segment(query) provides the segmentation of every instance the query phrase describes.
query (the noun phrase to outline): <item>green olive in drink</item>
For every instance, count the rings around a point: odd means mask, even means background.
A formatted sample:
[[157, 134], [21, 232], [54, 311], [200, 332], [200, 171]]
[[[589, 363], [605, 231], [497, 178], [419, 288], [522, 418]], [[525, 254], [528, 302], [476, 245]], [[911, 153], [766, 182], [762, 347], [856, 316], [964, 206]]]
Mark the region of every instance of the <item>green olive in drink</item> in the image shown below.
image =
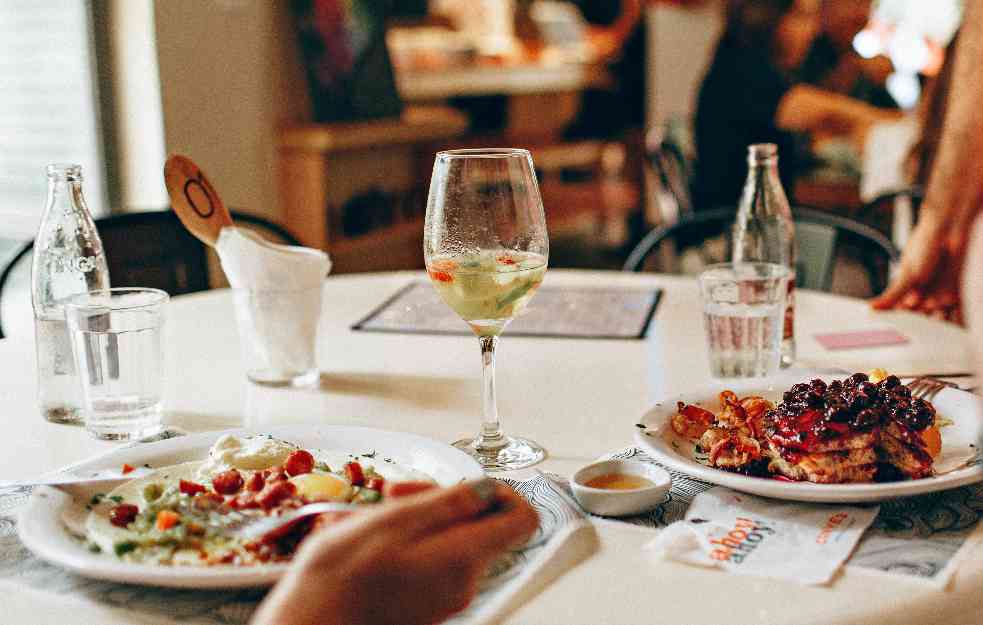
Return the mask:
[[508, 322], [523, 310], [543, 280], [547, 264], [545, 256], [529, 252], [498, 250], [469, 254], [433, 256], [427, 264], [428, 275], [443, 300], [469, 324], [478, 336], [495, 336], [501, 334]]

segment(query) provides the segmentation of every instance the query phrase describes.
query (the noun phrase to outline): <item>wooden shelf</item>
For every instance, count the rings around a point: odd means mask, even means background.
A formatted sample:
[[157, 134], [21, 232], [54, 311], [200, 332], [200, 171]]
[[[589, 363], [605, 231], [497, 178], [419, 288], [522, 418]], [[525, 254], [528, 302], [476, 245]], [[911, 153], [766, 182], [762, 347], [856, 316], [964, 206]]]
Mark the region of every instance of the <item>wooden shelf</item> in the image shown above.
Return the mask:
[[347, 273], [419, 268], [424, 267], [423, 250], [423, 228], [425, 222], [421, 219], [395, 224], [360, 236], [341, 238], [330, 244], [327, 250], [333, 261], [333, 272]]
[[297, 150], [322, 154], [336, 152], [447, 140], [464, 132], [468, 126], [468, 116], [452, 108], [439, 106], [416, 106], [407, 108], [399, 118], [325, 124], [311, 124], [281, 128], [278, 145], [281, 150]]
[[467, 130], [468, 118], [457, 110], [441, 106], [411, 106], [398, 118], [345, 123], [300, 125], [281, 129], [278, 144], [278, 176], [285, 225], [304, 245], [326, 250], [331, 256], [337, 273], [417, 268], [422, 266], [422, 218], [415, 218], [380, 227], [361, 236], [345, 236], [339, 227], [343, 220], [340, 213], [352, 198], [375, 192], [395, 197], [407, 195], [424, 197], [435, 146], [452, 140]]

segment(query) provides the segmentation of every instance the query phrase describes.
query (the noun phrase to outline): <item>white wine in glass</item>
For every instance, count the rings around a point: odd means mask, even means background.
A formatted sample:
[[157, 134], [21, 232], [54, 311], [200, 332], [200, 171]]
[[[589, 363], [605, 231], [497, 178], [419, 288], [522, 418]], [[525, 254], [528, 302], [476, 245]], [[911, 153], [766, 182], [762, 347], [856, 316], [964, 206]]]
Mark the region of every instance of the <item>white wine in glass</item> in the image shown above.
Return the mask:
[[429, 194], [424, 235], [424, 250], [429, 278], [443, 300], [468, 323], [479, 339], [483, 368], [483, 421], [481, 431], [476, 437], [458, 441], [454, 445], [475, 457], [486, 470], [511, 470], [534, 465], [545, 457], [545, 450], [532, 440], [504, 435], [497, 410], [495, 378], [495, 357], [498, 338], [510, 321], [523, 310], [543, 280], [548, 261], [548, 241], [543, 208], [530, 154], [527, 150], [512, 149], [447, 150], [437, 154]]

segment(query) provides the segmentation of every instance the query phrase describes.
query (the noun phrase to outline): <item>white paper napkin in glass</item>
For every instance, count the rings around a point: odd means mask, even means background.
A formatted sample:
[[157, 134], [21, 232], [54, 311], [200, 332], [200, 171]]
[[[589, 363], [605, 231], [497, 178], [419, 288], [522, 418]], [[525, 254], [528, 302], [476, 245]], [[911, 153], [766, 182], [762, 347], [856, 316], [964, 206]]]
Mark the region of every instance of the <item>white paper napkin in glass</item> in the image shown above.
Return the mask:
[[251, 230], [227, 226], [220, 233], [215, 247], [231, 287], [237, 290], [236, 302], [240, 333], [259, 362], [247, 362], [247, 368], [256, 368], [285, 375], [310, 368], [321, 309], [320, 288], [331, 267], [331, 261], [325, 252], [311, 248], [270, 243]]
[[277, 244], [267, 241], [256, 233], [247, 229], [235, 227], [225, 227], [220, 233], [215, 247], [223, 269], [232, 288], [283, 290], [302, 289], [320, 284], [331, 269], [331, 261], [325, 252], [311, 248]]

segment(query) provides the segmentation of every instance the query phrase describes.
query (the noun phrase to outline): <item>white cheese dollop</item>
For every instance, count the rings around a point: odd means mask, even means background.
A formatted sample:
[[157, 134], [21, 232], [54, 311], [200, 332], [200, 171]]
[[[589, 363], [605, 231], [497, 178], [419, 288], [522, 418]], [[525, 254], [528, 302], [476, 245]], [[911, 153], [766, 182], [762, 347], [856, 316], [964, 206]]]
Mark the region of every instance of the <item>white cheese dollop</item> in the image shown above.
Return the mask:
[[231, 434], [227, 434], [220, 437], [209, 450], [207, 459], [198, 471], [197, 476], [200, 481], [209, 480], [219, 473], [234, 468], [240, 470], [256, 471], [283, 464], [291, 452], [297, 448], [286, 442], [266, 436], [240, 437]]

